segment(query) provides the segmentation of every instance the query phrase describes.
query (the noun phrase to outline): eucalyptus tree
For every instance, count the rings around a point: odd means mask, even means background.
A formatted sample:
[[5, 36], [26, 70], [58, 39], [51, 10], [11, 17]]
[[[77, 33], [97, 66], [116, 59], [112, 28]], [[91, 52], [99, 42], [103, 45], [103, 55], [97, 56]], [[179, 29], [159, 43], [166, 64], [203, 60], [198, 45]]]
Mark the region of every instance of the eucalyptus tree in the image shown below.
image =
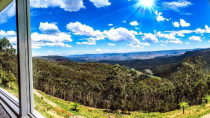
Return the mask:
[[0, 41], [0, 49], [2, 57], [1, 61], [2, 63], [6, 63], [5, 67], [7, 70], [7, 75], [9, 86], [8, 84], [10, 90], [10, 70], [11, 64], [10, 60], [14, 59], [15, 57], [15, 55], [16, 51], [10, 43], [8, 39], [4, 38], [3, 37]]

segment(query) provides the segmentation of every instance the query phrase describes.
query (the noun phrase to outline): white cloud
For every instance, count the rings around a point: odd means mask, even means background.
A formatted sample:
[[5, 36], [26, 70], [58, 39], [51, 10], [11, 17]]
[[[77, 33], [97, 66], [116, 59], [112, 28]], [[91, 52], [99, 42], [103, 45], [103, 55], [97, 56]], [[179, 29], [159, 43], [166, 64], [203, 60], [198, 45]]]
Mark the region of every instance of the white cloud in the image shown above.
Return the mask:
[[145, 36], [141, 39], [146, 41], [149, 42], [155, 42], [155, 43], [159, 42], [155, 35], [154, 35], [150, 33], [146, 34], [145, 35]]
[[184, 37], [185, 35], [181, 33], [177, 34], [177, 36]]
[[181, 30], [177, 31], [164, 31], [168, 33], [177, 34], [177, 35], [180, 34], [184, 34], [182, 35], [187, 34], [189, 34], [195, 32], [194, 30]]
[[210, 28], [206, 25], [205, 24], [205, 29], [203, 29], [199, 28], [195, 30], [195, 33], [200, 34], [206, 33], [210, 33]]
[[76, 44], [81, 45], [96, 45], [96, 41], [95, 41], [91, 40], [93, 41], [81, 42], [76, 42]]
[[164, 44], [162, 44], [160, 45], [165, 47], [167, 45]]
[[162, 32], [157, 32], [156, 36], [158, 37], [170, 39], [178, 39], [175, 37], [175, 33], [165, 34], [160, 33]]
[[187, 23], [185, 20], [181, 19], [180, 20], [180, 25], [183, 27], [189, 27], [190, 25], [190, 23]]
[[68, 28], [66, 29], [70, 31], [74, 33], [72, 34], [79, 35], [95, 38], [97, 40], [101, 40], [105, 39], [105, 37], [103, 33], [104, 32], [102, 32], [98, 30], [95, 31], [92, 27], [85, 25], [84, 25], [79, 22], [74, 22], [76, 23], [70, 22], [66, 27]]
[[107, 44], [110, 46], [115, 46], [117, 44], [109, 43]]
[[71, 45], [67, 44], [65, 44], [65, 47], [69, 48], [73, 47]]
[[126, 23], [126, 21], [123, 21], [123, 23]]
[[130, 25], [133, 26], [138, 26], [140, 24], [136, 21], [132, 21], [134, 22], [130, 22]]
[[201, 42], [202, 41], [200, 37], [198, 36], [193, 36], [189, 38], [191, 40], [195, 42]]
[[158, 12], [156, 9], [155, 13], [157, 22], [158, 21], [166, 21], [164, 20], [169, 21], [170, 19], [165, 18], [162, 16], [162, 12]]
[[174, 40], [170, 40], [170, 43], [181, 44], [182, 44], [182, 41], [178, 39]]
[[73, 40], [71, 39], [71, 35], [70, 35], [66, 33], [60, 32], [60, 31], [56, 25], [52, 23], [47, 23], [49, 22], [43, 23], [41, 21], [39, 28], [41, 32], [42, 30], [42, 34], [40, 34], [36, 32], [31, 34], [32, 42], [32, 48], [36, 48], [39, 49], [44, 46], [59, 47], [66, 47], [68, 48], [73, 47], [71, 45], [63, 43], [66, 42], [72, 42]]
[[49, 53], [54, 53], [56, 52], [50, 51], [46, 51]]
[[[137, 45], [131, 44], [126, 44], [132, 48], [144, 48], [144, 46]], [[147, 44], [148, 44], [148, 43], [147, 42]]]
[[113, 24], [108, 24], [108, 26], [113, 26]]
[[206, 32], [206, 30], [204, 29], [199, 28], [194, 31], [198, 34], [202, 34]]
[[44, 23], [40, 22], [39, 30], [43, 32], [41, 33], [50, 34], [55, 34], [60, 32], [59, 29], [55, 24], [46, 22], [47, 23]]
[[44, 41], [57, 43], [60, 42], [72, 42], [71, 35], [63, 33], [59, 33], [55, 35], [41, 34], [37, 33], [37, 32], [33, 33], [32, 32], [31, 38], [32, 36], [32, 41], [38, 42], [39, 41]]
[[[194, 5], [192, 3], [186, 0], [176, 0], [178, 1], [168, 2], [163, 2], [163, 6], [165, 9], [172, 10], [181, 14], [183, 14], [182, 11], [182, 9], [191, 6], [189, 5]], [[186, 15], [190, 13], [188, 13], [186, 14], [185, 12]]]
[[118, 29], [111, 28], [111, 29], [107, 31], [106, 29], [104, 32], [104, 33], [107, 37], [108, 39], [109, 37], [109, 40], [120, 42], [123, 41], [128, 41], [134, 44], [140, 44], [140, 42], [136, 37], [135, 35], [138, 35], [138, 33], [134, 31], [131, 30], [130, 32], [128, 29], [124, 28], [116, 28]]
[[102, 52], [102, 50], [98, 48], [99, 49], [94, 50], [97, 52]]
[[58, 47], [68, 47], [69, 48], [73, 46], [67, 44], [61, 43], [46, 43], [45, 46]]
[[10, 31], [8, 31], [0, 30], [0, 37], [2, 37], [15, 36], [16, 34], [16, 32], [12, 30]]
[[181, 25], [177, 22], [172, 22], [172, 23], [174, 27], [179, 27]]
[[8, 5], [4, 10], [0, 12], [0, 24], [2, 24], [8, 21], [8, 19], [14, 16], [15, 16], [16, 12], [16, 6], [14, 1]]
[[83, 8], [85, 8], [83, 1], [84, 0], [30, 0], [30, 4], [32, 8], [42, 8], [55, 7], [59, 7], [65, 10], [66, 11], [72, 12], [73, 11], [78, 11]]
[[109, 0], [90, 0], [94, 5], [94, 6], [98, 8], [107, 6], [111, 5], [111, 1], [110, 3]]
[[189, 44], [189, 42], [186, 42], [186, 44]]

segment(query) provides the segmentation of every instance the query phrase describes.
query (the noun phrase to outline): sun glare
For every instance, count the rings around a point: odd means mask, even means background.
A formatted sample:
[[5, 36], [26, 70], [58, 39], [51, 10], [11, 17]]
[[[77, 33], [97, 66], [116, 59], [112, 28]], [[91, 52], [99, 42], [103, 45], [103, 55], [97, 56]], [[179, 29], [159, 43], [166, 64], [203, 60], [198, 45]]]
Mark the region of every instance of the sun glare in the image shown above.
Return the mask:
[[151, 7], [153, 5], [154, 1], [155, 0], [140, 0], [140, 4], [144, 6], [145, 7]]

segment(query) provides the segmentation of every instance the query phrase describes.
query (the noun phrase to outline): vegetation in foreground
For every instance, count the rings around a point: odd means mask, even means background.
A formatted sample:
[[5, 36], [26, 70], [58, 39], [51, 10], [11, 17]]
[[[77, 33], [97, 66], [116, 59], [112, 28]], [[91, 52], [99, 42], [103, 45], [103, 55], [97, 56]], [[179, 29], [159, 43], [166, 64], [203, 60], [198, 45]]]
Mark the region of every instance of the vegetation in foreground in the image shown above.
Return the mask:
[[[124, 66], [116, 65], [113, 66], [108, 64], [86, 63], [62, 62], [46, 61], [34, 58], [33, 63], [34, 87], [39, 90], [49, 95], [60, 98], [66, 101], [70, 101], [75, 102], [70, 108], [66, 109], [61, 107], [66, 105], [69, 106], [69, 103], [63, 104], [56, 110], [56, 106], [46, 104], [45, 112], [46, 111], [53, 109], [62, 113], [71, 111], [78, 113], [82, 112], [77, 108], [81, 105], [75, 104], [76, 103], [80, 103], [82, 105], [103, 109], [105, 109], [98, 114], [101, 118], [104, 114], [110, 114], [116, 117], [120, 116], [121, 117], [125, 116], [130, 117], [143, 117], [142, 114], [132, 111], [141, 111], [145, 113], [150, 117], [150, 112], [161, 112], [162, 118], [166, 112], [171, 111], [181, 107], [185, 112], [184, 116], [187, 112], [187, 106], [200, 105], [205, 106], [203, 102], [206, 97], [209, 93], [210, 87], [210, 77], [208, 72], [203, 69], [206, 63], [201, 56], [194, 58], [186, 58], [182, 63], [175, 75], [171, 79], [165, 78], [159, 78], [153, 75], [152, 71], [146, 70], [148, 74], [139, 75], [135, 69], [129, 69]], [[13, 48], [1, 41], [7, 41], [5, 40], [0, 40], [1, 52], [2, 55], [7, 55], [0, 58], [0, 62], [3, 74], [1, 81], [2, 86], [8, 86], [9, 90], [12, 91], [10, 87], [11, 83], [17, 84], [17, 79], [10, 79], [13, 78], [17, 78], [17, 65], [15, 65], [15, 61]], [[38, 103], [48, 103], [41, 97], [35, 97], [35, 99], [40, 100]], [[153, 117], [159, 117], [157, 113], [152, 113]], [[85, 113], [80, 115], [88, 117]], [[187, 105], [183, 106], [182, 103], [187, 103]], [[131, 116], [136, 114], [139, 116]], [[42, 106], [38, 109], [41, 110]], [[50, 100], [56, 103], [56, 101]], [[91, 114], [91, 111], [87, 112]], [[48, 114], [47, 112], [42, 114]], [[44, 97], [50, 99], [50, 98]]]
[[[185, 114], [183, 114], [183, 109], [179, 109], [177, 110], [164, 113], [155, 112], [149, 113], [145, 113], [142, 111], [138, 111], [132, 112], [131, 111], [129, 115], [124, 114], [120, 114], [121, 110], [117, 110], [119, 111], [114, 113], [107, 109], [100, 109], [89, 107], [84, 106], [79, 104], [78, 111], [71, 110], [74, 108], [75, 104], [74, 102], [65, 101], [61, 99], [50, 96], [40, 91], [37, 92], [43, 96], [39, 96], [36, 94], [34, 94], [34, 97], [35, 109], [42, 114], [47, 118], [68, 118], [71, 116], [75, 116], [78, 118], [84, 118], [82, 117], [89, 118], [200, 118], [205, 115], [210, 113], [210, 103], [208, 103], [204, 105], [198, 105], [192, 106], [186, 109], [185, 110]], [[10, 90], [9, 91], [8, 87], [0, 84], [0, 88], [1, 87], [13, 94], [18, 95], [17, 86], [13, 81], [11, 84], [12, 85]], [[54, 103], [56, 106], [51, 105]], [[48, 100], [47, 102], [45, 101]]]

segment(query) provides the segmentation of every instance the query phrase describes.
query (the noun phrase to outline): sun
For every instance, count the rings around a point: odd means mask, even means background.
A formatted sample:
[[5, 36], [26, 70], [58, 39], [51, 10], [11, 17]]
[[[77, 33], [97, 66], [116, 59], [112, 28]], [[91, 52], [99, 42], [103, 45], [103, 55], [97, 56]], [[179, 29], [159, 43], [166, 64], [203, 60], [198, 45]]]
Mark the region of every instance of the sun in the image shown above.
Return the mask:
[[154, 0], [140, 0], [140, 5], [141, 5], [145, 7], [152, 7], [154, 3]]

